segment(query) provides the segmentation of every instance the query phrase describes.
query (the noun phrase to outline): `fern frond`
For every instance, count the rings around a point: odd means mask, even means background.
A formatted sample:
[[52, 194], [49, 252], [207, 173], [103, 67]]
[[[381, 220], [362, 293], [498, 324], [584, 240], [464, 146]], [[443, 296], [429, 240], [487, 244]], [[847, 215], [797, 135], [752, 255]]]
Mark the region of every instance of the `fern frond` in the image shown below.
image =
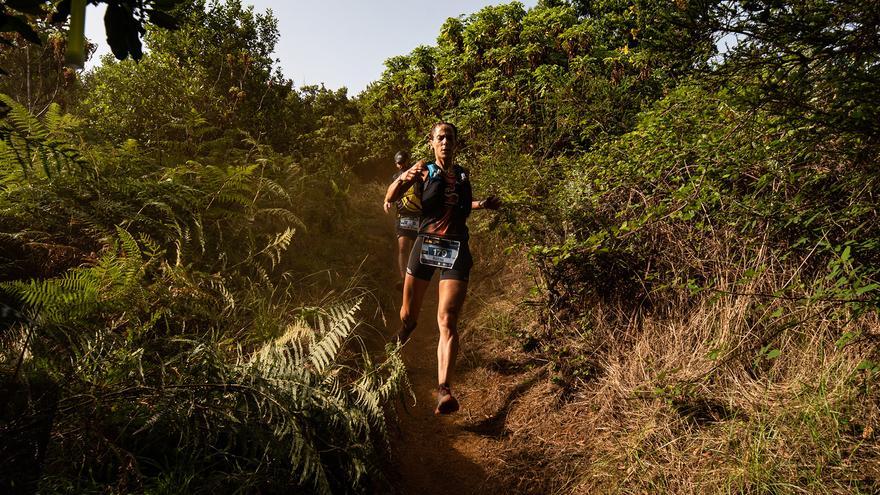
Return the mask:
[[[75, 165], [85, 171], [85, 162], [72, 146], [60, 139], [53, 137], [48, 127], [24, 107], [5, 94], [0, 94], [0, 102], [8, 107], [9, 111], [0, 124], [0, 141], [5, 145], [0, 151], [0, 161], [18, 164], [25, 175], [38, 163], [48, 178], [53, 173]], [[61, 120], [57, 115], [60, 109], [51, 109], [45, 118], [51, 119], [50, 126], [57, 126]]]
[[137, 242], [131, 234], [123, 228], [116, 226], [116, 233], [122, 246], [122, 250], [126, 257], [138, 260], [139, 262], [142, 258], [142, 252]]
[[52, 101], [43, 117], [43, 122], [49, 134], [52, 134], [60, 131], [62, 127], [63, 115], [60, 105]]
[[311, 345], [309, 351], [309, 361], [314, 367], [317, 373], [323, 373], [335, 359], [345, 339], [349, 337], [356, 325], [355, 314], [359, 310], [362, 301], [360, 299], [347, 306], [338, 306], [331, 308], [329, 320], [326, 324], [323, 318], [319, 318], [321, 330], [321, 338]]
[[279, 197], [289, 201], [292, 199], [286, 189], [275, 181], [265, 177], [260, 177], [258, 183], [259, 189], [265, 189], [275, 194], [276, 197]]
[[236, 308], [236, 302], [235, 297], [231, 291], [227, 287], [223, 280], [217, 279], [212, 279], [209, 283], [210, 287], [219, 293], [226, 305], [222, 308], [221, 313], [226, 313]]
[[101, 307], [112, 307], [115, 301], [123, 301], [127, 304], [141, 304], [144, 299], [142, 283], [146, 264], [139, 246], [132, 236], [121, 227], [117, 227], [117, 237], [116, 242], [120, 247], [116, 250], [107, 251], [93, 266], [70, 269], [55, 279], [19, 281], [13, 281], [0, 284], [1, 288], [15, 295], [45, 319], [62, 322], [71, 322]]
[[285, 208], [263, 208], [255, 211], [255, 216], [261, 215], [278, 219], [290, 224], [293, 224], [304, 231], [308, 231], [304, 222], [295, 214], [291, 211]]
[[44, 139], [48, 138], [48, 131], [24, 106], [20, 104], [8, 95], [0, 93], [0, 102], [9, 108], [9, 110], [5, 118], [9, 119], [15, 129], [23, 134], [39, 139]]
[[274, 237], [257, 255], [263, 255], [268, 256], [271, 262], [271, 267], [273, 268], [281, 262], [282, 256], [292, 241], [295, 230], [289, 227], [284, 230], [286, 231], [276, 234]]

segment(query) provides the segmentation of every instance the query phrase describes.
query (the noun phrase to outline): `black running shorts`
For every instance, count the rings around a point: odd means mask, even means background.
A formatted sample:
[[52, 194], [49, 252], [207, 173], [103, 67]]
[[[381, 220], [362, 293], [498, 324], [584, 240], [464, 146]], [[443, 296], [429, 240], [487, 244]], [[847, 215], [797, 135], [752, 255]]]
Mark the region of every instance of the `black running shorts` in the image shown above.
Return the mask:
[[[473, 260], [466, 240], [461, 242], [459, 254], [451, 268], [440, 268], [440, 279], [444, 280], [448, 279], [455, 280], [468, 281], [470, 271], [473, 265]], [[425, 264], [420, 261], [423, 240], [423, 236], [418, 236], [412, 249], [407, 267], [407, 273], [419, 279], [429, 281], [437, 267]]]

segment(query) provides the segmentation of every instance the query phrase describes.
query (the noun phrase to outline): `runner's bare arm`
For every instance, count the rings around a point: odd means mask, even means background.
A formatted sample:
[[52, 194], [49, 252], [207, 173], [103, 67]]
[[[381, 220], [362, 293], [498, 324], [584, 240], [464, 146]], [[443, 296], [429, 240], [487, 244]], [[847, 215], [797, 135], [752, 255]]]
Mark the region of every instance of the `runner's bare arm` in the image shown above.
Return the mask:
[[493, 210], [497, 210], [502, 204], [501, 199], [495, 196], [490, 196], [482, 200], [476, 201], [472, 201], [472, 210], [488, 209]]
[[401, 185], [403, 184], [401, 180], [404, 177], [402, 176], [393, 181], [388, 187], [384, 200], [385, 204], [392, 204], [398, 200], [403, 194], [407, 190]]
[[424, 179], [423, 175], [427, 172], [424, 166], [425, 160], [420, 160], [399, 177], [390, 184], [386, 192], [385, 203], [392, 203], [397, 201], [415, 181]]

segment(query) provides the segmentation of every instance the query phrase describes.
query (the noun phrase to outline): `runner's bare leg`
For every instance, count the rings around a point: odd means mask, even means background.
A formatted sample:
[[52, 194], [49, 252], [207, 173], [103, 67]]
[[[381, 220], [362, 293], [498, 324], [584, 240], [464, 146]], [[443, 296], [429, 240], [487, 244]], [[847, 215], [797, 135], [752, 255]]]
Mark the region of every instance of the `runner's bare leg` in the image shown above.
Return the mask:
[[414, 277], [407, 273], [404, 280], [403, 297], [400, 313], [402, 327], [398, 335], [404, 343], [416, 326], [426, 291], [431, 281], [424, 280]]
[[406, 275], [406, 270], [411, 251], [414, 244], [414, 240], [404, 236], [398, 236], [398, 263], [402, 281]]
[[445, 384], [450, 385], [459, 346], [458, 325], [459, 316], [462, 309], [467, 291], [468, 282], [459, 280], [439, 280], [439, 297], [437, 319], [439, 331], [439, 339], [437, 351], [438, 361], [438, 384]]

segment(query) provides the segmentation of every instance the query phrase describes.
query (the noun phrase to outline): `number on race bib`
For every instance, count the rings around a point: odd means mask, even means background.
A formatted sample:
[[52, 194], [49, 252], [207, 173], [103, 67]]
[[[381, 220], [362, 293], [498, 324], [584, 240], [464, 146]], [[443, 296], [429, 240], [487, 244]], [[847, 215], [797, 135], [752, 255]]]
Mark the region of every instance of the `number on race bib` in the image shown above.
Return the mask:
[[460, 246], [460, 242], [458, 241], [429, 236], [425, 236], [422, 241], [420, 256], [420, 263], [427, 265], [447, 269], [452, 268], [459, 254]]

